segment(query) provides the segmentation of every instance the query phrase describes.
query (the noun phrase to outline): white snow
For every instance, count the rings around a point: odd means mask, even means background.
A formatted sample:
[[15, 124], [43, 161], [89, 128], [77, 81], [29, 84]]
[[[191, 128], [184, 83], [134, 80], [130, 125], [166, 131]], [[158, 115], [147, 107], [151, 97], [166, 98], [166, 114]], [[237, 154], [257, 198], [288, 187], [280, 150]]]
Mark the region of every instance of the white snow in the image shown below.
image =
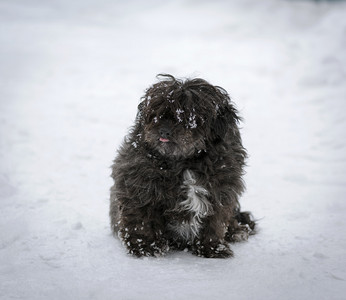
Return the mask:
[[193, 128], [197, 128], [196, 117], [196, 115], [191, 113], [190, 112], [189, 119], [189, 124], [188, 122], [187, 127], [193, 129]]
[[[346, 292], [346, 112], [346, 2], [326, 2], [272, 0], [214, 1], [181, 0], [177, 1], [121, 1], [13, 0], [0, 3], [0, 299], [128, 299], [157, 300], [168, 299], [343, 299]], [[229, 92], [245, 120], [242, 131], [244, 143], [250, 154], [246, 176], [247, 190], [242, 200], [244, 210], [251, 210], [259, 220], [259, 233], [247, 242], [233, 245], [234, 258], [225, 260], [199, 258], [183, 251], [168, 254], [165, 258], [135, 259], [127, 255], [121, 243], [111, 235], [108, 215], [109, 189], [112, 184], [109, 167], [124, 136], [136, 116], [137, 105], [146, 88], [155, 82], [157, 73], [171, 73], [178, 77], [198, 76], [224, 88]]]
[[182, 113], [183, 115], [184, 111], [185, 110], [179, 109], [176, 110], [176, 115], [179, 122], [182, 122], [183, 120], [181, 116]]

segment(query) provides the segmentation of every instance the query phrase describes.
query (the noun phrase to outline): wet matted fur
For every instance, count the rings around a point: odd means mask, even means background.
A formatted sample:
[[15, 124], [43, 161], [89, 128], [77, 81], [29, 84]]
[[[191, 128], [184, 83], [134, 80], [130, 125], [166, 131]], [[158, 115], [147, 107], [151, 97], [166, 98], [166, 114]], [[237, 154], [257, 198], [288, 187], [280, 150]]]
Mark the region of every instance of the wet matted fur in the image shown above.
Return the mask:
[[227, 93], [223, 88], [211, 85], [203, 79], [179, 80], [168, 74], [159, 76], [160, 81], [151, 86], [142, 97], [135, 123], [119, 150], [112, 168], [113, 185], [111, 189], [110, 206], [111, 225], [113, 232], [119, 236], [129, 253], [139, 257], [144, 256], [162, 256], [171, 249], [188, 249], [194, 254], [204, 257], [229, 257], [233, 254], [228, 243], [246, 240], [254, 231], [255, 223], [248, 212], [240, 212], [239, 197], [244, 190], [243, 177], [246, 152], [242, 144], [238, 126], [240, 118]]

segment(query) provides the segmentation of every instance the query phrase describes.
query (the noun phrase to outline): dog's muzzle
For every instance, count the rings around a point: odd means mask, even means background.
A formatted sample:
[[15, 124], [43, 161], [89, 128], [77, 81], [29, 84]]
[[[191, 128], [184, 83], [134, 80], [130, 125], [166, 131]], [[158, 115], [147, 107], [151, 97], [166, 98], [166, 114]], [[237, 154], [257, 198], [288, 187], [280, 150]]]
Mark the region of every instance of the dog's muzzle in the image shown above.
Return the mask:
[[171, 131], [170, 129], [166, 127], [161, 127], [163, 128], [160, 128], [159, 132], [160, 136], [159, 140], [164, 143], [166, 143], [170, 141]]

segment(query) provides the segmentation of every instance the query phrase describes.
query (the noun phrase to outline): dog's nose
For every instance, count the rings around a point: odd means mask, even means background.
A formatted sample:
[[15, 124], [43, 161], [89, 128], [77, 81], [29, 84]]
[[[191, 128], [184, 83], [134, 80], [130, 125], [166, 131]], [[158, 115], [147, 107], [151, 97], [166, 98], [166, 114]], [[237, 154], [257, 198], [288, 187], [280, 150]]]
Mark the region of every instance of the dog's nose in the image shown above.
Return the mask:
[[161, 129], [160, 127], [159, 133], [161, 137], [165, 139], [169, 139], [171, 135], [171, 133], [170, 129], [166, 127], [162, 127]]

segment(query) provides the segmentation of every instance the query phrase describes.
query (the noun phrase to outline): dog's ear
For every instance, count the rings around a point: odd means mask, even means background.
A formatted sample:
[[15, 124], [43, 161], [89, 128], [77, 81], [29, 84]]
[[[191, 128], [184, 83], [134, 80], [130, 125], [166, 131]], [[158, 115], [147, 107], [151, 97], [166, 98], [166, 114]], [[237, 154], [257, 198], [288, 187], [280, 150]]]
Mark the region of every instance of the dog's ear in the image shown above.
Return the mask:
[[237, 126], [237, 122], [239, 121], [239, 117], [238, 117], [235, 109], [230, 106], [227, 106], [219, 111], [216, 117], [211, 126], [211, 131], [214, 142], [217, 142], [223, 140], [227, 133], [229, 129], [233, 126]]
[[146, 101], [141, 101], [143, 102], [139, 103], [137, 112], [136, 119], [137, 121], [141, 121], [143, 117], [143, 109], [145, 104], [144, 102]]
[[218, 115], [211, 125], [211, 130], [213, 141], [222, 141], [226, 134], [228, 129], [228, 125], [227, 118], [223, 115]]
[[143, 103], [146, 101], [141, 101], [143, 102], [139, 103], [138, 108], [138, 113], [143, 111], [143, 108], [145, 104]]

